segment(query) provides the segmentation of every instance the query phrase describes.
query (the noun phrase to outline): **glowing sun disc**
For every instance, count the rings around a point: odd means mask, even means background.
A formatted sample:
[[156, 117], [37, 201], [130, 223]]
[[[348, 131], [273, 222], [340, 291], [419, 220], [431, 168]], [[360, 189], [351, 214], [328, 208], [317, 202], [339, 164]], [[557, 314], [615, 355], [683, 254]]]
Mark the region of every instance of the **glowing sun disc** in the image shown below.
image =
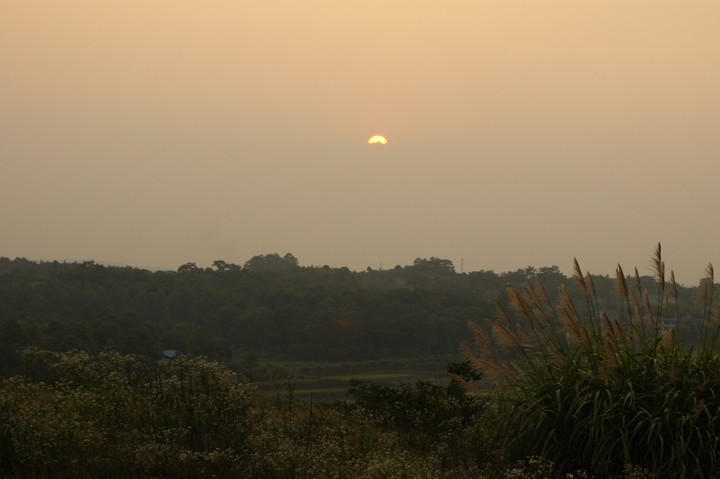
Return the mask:
[[383, 136], [379, 135], [374, 135], [376, 136], [372, 136], [368, 141], [368, 144], [380, 144], [384, 145], [388, 143], [387, 139]]

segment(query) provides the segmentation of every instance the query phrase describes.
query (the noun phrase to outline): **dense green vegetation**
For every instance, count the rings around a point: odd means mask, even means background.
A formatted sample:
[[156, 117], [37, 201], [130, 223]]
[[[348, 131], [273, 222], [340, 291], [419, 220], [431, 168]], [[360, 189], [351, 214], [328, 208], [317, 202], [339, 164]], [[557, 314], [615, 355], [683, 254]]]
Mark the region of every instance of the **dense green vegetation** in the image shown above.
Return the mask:
[[[163, 350], [171, 349], [221, 360], [247, 373], [259, 358], [328, 361], [363, 361], [394, 357], [411, 357], [458, 353], [458, 345], [467, 338], [467, 322], [495, 316], [495, 299], [504, 294], [506, 283], [521, 284], [529, 278], [541, 279], [549, 290], [555, 290], [568, 279], [555, 267], [533, 268], [497, 274], [491, 271], [458, 274], [450, 261], [436, 258], [416, 260], [413, 265], [382, 271], [353, 272], [345, 268], [301, 267], [293, 256], [272, 254], [254, 257], [241, 266], [216, 260], [210, 268], [201, 268], [188, 262], [174, 271], [153, 272], [136, 268], [103, 266], [92, 262], [77, 263], [35, 262], [19, 259], [0, 258], [0, 376], [17, 373], [20, 362], [17, 351], [32, 345], [57, 352], [78, 349], [94, 354], [106, 349], [158, 358]], [[596, 277], [599, 301], [605, 310], [620, 310], [611, 278]], [[685, 310], [681, 314], [701, 316], [701, 311]], [[693, 295], [694, 290], [680, 288], [680, 295]]]
[[715, 290], [713, 269], [710, 265], [702, 283], [701, 298], [704, 314], [699, 333], [700, 343], [691, 345], [682, 339], [681, 329], [694, 326], [680, 322], [674, 274], [667, 281], [659, 245], [653, 261], [656, 288], [652, 293], [643, 287], [639, 279], [628, 281], [621, 267], [617, 270], [617, 289], [624, 306], [619, 315], [612, 318], [600, 308], [593, 276], [583, 274], [576, 261], [574, 280], [583, 290], [583, 299], [578, 301], [563, 287], [557, 301], [553, 300], [541, 283], [531, 283], [522, 289], [508, 288], [509, 308], [500, 307], [500, 315], [485, 327], [477, 325], [473, 328], [476, 344], [473, 364], [496, 376], [502, 385], [498, 397], [505, 430], [513, 431], [506, 444], [512, 451], [538, 455], [552, 462], [557, 474], [582, 469], [602, 477], [619, 473], [629, 464], [642, 467], [662, 477], [717, 477], [720, 467], [720, 308], [713, 304]]
[[[344, 269], [301, 268], [292, 255], [255, 257], [242, 267], [219, 262], [204, 270], [188, 263], [175, 272], [157, 272], [83, 264], [38, 263], [0, 258], [0, 339], [5, 379], [0, 382], [0, 477], [41, 477], [476, 478], [633, 478], [716, 477], [720, 471], [720, 322], [712, 266], [698, 289], [682, 288], [667, 278], [659, 247], [653, 261], [654, 277], [626, 276], [620, 267], [614, 279], [583, 274], [578, 264], [572, 278], [565, 278], [556, 268], [528, 269], [512, 273], [455, 273], [450, 262], [433, 258], [391, 270], [353, 273]], [[380, 380], [398, 376], [380, 368], [358, 380], [356, 374], [339, 374], [350, 361], [367, 365], [397, 364], [422, 352], [415, 340], [436, 354], [452, 353], [466, 336], [476, 343], [463, 349], [467, 360], [450, 363], [444, 381], [420, 379], [393, 386]], [[319, 403], [314, 396], [297, 395], [297, 379], [284, 364], [323, 371], [334, 380], [348, 381], [347, 400]], [[255, 373], [262, 364], [269, 372], [258, 381], [237, 371]], [[166, 347], [183, 351], [176, 358], [161, 358]], [[277, 329], [248, 320], [258, 314]], [[189, 353], [207, 353], [221, 362]], [[466, 319], [476, 320], [467, 331]]]

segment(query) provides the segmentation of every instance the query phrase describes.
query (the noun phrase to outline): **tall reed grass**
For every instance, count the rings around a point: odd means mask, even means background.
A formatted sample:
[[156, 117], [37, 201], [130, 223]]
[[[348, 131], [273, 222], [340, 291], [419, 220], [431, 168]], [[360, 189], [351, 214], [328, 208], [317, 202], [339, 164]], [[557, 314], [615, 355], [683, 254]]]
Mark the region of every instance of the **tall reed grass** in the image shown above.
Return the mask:
[[583, 272], [575, 259], [573, 279], [580, 287], [582, 297], [576, 300], [564, 285], [555, 299], [539, 281], [531, 281], [520, 289], [507, 285], [507, 302], [498, 302], [498, 316], [484, 324], [470, 324], [475, 345], [465, 348], [474, 365], [495, 379], [507, 436], [507, 448], [529, 456], [536, 454], [552, 462], [558, 475], [582, 469], [597, 477], [617, 475], [628, 465], [642, 467], [661, 477], [709, 477], [720, 469], [720, 361], [718, 354], [720, 331], [720, 311], [714, 304], [714, 270], [709, 264], [700, 288], [704, 314], [701, 322], [700, 343], [691, 347], [682, 340], [677, 304], [677, 286], [673, 272], [667, 277], [659, 244], [652, 259], [655, 291], [643, 289], [637, 267], [629, 278], [619, 265], [616, 270], [617, 310], [612, 314], [600, 309], [593, 276]]

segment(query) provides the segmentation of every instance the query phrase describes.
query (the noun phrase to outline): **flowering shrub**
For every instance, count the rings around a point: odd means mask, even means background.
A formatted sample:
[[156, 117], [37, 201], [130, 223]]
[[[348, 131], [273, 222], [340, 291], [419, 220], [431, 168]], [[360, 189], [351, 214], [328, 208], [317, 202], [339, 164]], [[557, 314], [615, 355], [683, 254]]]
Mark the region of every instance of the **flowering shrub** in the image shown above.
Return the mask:
[[135, 472], [181, 475], [186, 471], [210, 470], [213, 465], [235, 461], [243, 453], [250, 426], [248, 420], [254, 394], [250, 386], [238, 381], [234, 374], [221, 365], [202, 358], [187, 357], [154, 362], [139, 357], [107, 352], [92, 356], [80, 351], [53, 353], [32, 349], [25, 351], [28, 375], [6, 381], [0, 395], [0, 474], [58, 475], [82, 477]]

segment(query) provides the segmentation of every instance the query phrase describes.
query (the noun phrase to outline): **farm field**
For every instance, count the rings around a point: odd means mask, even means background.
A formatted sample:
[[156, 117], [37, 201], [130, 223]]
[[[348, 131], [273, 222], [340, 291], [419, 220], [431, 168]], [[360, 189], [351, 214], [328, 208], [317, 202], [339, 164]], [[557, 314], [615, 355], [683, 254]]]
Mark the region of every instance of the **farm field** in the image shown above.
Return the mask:
[[445, 385], [448, 381], [446, 365], [462, 360], [459, 356], [449, 355], [430, 355], [426, 357], [410, 358], [392, 358], [372, 361], [342, 362], [268, 360], [260, 361], [251, 373], [252, 383], [257, 386], [260, 392], [270, 395], [291, 393], [300, 399], [324, 402], [345, 399], [347, 391], [350, 387], [353, 380], [370, 382], [390, 386], [398, 386], [405, 383], [413, 383], [419, 380]]

